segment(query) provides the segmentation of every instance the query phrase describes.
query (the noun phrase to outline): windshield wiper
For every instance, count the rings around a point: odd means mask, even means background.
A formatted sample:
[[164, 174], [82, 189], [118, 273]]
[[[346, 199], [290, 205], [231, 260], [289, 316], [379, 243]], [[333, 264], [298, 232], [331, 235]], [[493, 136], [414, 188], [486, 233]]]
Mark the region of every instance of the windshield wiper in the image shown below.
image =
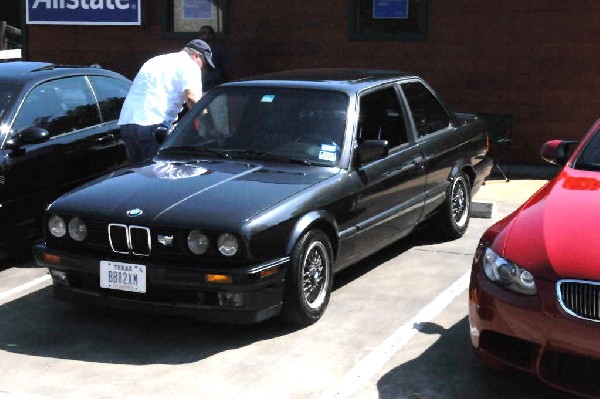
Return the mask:
[[175, 147], [168, 147], [161, 150], [160, 152], [173, 151], [187, 151], [197, 153], [202, 153], [214, 155], [220, 157], [227, 158], [231, 158], [228, 151], [210, 148], [205, 147], [185, 146], [177, 146]]
[[306, 165], [313, 165], [313, 162], [307, 160], [295, 158], [288, 157], [281, 155], [265, 152], [243, 149], [245, 150], [227, 150], [232, 155], [240, 155], [254, 158], [271, 160], [292, 163], [296, 163]]

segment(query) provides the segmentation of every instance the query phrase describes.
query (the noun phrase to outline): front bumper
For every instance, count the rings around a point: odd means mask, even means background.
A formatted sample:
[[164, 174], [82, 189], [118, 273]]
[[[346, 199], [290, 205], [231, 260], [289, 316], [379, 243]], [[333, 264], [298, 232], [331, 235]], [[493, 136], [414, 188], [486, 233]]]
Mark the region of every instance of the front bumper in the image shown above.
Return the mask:
[[535, 375], [548, 385], [578, 395], [593, 397], [600, 397], [600, 387], [597, 383], [597, 377], [600, 373], [600, 323], [579, 319], [569, 315], [559, 305], [554, 282], [536, 280], [538, 294], [534, 296], [526, 296], [508, 291], [488, 280], [479, 267], [475, 266], [472, 273], [469, 294], [469, 315], [471, 340], [476, 353], [484, 362], [497, 367], [509, 366]]
[[[34, 246], [34, 256], [38, 264], [49, 269], [53, 278], [53, 294], [58, 299], [73, 302], [106, 306], [119, 309], [175, 315], [187, 316], [206, 321], [245, 324], [256, 323], [278, 315], [282, 307], [284, 279], [290, 258], [283, 258], [257, 265], [225, 270], [217, 270], [195, 267], [174, 267], [164, 264], [154, 263], [145, 259], [113, 259], [108, 255], [104, 258], [48, 248], [44, 243]], [[101, 260], [144, 264], [146, 268], [146, 293], [138, 293], [100, 287], [100, 264]], [[210, 273], [228, 274], [232, 279], [232, 283], [206, 283], [205, 276]], [[232, 304], [222, 300], [223, 296], [232, 293], [243, 299], [241, 303]], [[57, 272], [64, 272], [64, 278], [57, 277]]]

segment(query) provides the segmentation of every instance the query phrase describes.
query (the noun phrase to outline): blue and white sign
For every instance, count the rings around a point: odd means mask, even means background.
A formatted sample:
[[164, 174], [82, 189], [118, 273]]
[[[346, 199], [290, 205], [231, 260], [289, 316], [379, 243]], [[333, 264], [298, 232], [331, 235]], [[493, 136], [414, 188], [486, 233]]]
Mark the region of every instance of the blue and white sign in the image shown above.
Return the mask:
[[409, 0], [373, 0], [373, 19], [408, 19], [408, 10]]
[[212, 19], [212, 0], [184, 0], [183, 5], [183, 14], [184, 18], [189, 19]]
[[26, 0], [26, 24], [73, 25], [141, 25], [141, 0]]

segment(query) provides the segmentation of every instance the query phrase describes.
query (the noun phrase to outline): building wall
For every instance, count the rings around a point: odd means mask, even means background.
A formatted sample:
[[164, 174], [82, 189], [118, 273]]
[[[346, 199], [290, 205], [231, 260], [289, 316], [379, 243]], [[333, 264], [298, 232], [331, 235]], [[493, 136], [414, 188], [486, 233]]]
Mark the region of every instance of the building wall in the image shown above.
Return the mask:
[[[419, 74], [431, 83], [456, 111], [514, 115], [514, 121], [511, 133], [513, 162], [539, 163], [538, 149], [544, 141], [556, 138], [578, 139], [600, 115], [600, 80], [596, 76], [596, 66], [600, 59], [600, 1], [594, 0], [429, 0], [428, 39], [422, 42], [384, 41], [380, 42], [348, 41], [347, 0], [260, 0], [230, 0], [228, 39], [222, 43], [230, 52], [234, 77], [243, 77], [264, 72], [295, 68], [336, 67], [398, 69]], [[144, 26], [138, 27], [33, 26], [28, 27], [28, 59], [81, 64], [98, 63], [132, 78], [145, 59], [162, 52], [174, 51], [184, 45], [188, 39], [163, 39], [158, 1], [144, 2]]]

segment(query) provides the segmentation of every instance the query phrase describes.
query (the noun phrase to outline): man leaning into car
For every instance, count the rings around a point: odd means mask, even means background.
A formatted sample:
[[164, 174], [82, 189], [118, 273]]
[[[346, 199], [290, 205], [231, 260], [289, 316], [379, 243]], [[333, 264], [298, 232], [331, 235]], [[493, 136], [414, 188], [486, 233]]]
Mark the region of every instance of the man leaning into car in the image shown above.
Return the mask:
[[190, 108], [199, 100], [202, 94], [202, 70], [206, 68], [214, 68], [210, 46], [199, 38], [191, 41], [179, 52], [160, 55], [152, 58], [144, 63], [135, 78], [122, 107], [118, 123], [121, 128], [121, 135], [126, 145], [130, 163], [135, 163], [153, 156], [158, 149], [159, 144], [154, 135], [157, 128], [162, 125], [168, 126], [174, 122], [184, 103]]

